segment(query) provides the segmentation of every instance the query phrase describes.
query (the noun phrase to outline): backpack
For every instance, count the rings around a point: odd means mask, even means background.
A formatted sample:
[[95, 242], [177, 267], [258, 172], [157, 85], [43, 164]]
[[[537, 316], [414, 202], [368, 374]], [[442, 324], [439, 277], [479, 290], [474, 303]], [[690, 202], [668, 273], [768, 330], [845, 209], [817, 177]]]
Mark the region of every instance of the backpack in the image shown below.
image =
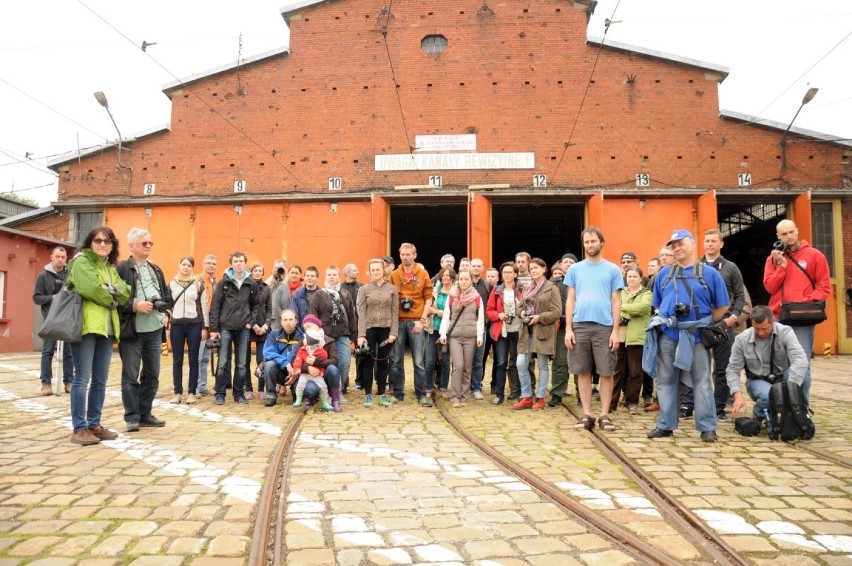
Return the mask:
[[797, 440], [809, 440], [815, 435], [815, 427], [810, 415], [809, 409], [803, 398], [800, 386], [792, 381], [779, 381], [772, 385], [769, 395], [769, 407], [768, 432], [771, 440], [781, 440], [787, 442]]

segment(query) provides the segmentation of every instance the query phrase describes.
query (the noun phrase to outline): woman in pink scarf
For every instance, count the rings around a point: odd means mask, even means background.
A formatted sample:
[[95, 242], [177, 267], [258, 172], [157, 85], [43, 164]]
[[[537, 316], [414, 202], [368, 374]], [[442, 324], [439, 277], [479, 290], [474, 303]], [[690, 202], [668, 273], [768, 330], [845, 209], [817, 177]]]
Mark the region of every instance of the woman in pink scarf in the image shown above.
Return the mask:
[[454, 407], [466, 405], [470, 391], [471, 376], [474, 353], [483, 343], [485, 327], [484, 318], [484, 308], [480, 294], [472, 287], [472, 277], [468, 271], [460, 271], [458, 275], [458, 289], [456, 294], [450, 296], [445, 306], [439, 331], [441, 344], [446, 344], [449, 338], [450, 355], [452, 366], [450, 402]]

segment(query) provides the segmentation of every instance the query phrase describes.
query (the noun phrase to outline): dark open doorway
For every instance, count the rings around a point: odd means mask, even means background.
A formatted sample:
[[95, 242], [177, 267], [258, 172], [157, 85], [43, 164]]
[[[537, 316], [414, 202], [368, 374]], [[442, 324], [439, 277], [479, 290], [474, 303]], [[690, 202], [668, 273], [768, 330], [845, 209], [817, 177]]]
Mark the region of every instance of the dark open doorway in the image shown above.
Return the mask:
[[763, 285], [763, 274], [765, 262], [776, 239], [776, 224], [787, 216], [787, 205], [783, 203], [755, 204], [751, 203], [719, 203], [718, 208], [719, 226], [724, 238], [723, 256], [737, 265], [743, 275], [744, 283], [750, 294], [754, 305], [767, 304], [770, 297]]
[[456, 259], [456, 269], [460, 259], [467, 255], [467, 206], [463, 203], [442, 203], [440, 204], [392, 205], [390, 209], [391, 235], [391, 246], [390, 253], [394, 258], [397, 266], [399, 262], [398, 251], [401, 243], [406, 242], [414, 244], [417, 249], [417, 261], [422, 264], [430, 275], [434, 275], [439, 269], [441, 256], [450, 252]]
[[539, 257], [547, 263], [548, 268], [561, 258], [564, 253], [570, 252], [583, 260], [580, 233], [584, 226], [584, 204], [562, 204], [549, 201], [527, 203], [493, 203], [492, 208], [492, 261], [495, 267], [506, 261], [513, 261], [516, 252], [527, 251], [533, 257]]

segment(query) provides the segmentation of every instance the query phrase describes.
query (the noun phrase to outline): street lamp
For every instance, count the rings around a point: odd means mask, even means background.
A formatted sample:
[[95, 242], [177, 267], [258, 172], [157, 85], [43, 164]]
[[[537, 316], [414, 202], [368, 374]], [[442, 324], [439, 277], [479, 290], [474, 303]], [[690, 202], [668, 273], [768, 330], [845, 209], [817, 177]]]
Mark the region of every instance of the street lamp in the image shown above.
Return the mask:
[[788, 143], [786, 138], [795, 121], [803, 107], [811, 101], [816, 95], [819, 89], [816, 87], [812, 87], [805, 94], [800, 105], [791, 121], [787, 127], [783, 135], [780, 143], [782, 160], [781, 163], [781, 178], [783, 181], [783, 175], [787, 168], [786, 147]]
[[105, 108], [115, 128], [118, 135], [118, 163], [117, 168], [122, 169], [121, 157], [122, 147], [122, 137], [118, 127], [110, 111], [107, 98], [103, 92], [99, 91], [94, 93], [94, 96], [100, 105]]

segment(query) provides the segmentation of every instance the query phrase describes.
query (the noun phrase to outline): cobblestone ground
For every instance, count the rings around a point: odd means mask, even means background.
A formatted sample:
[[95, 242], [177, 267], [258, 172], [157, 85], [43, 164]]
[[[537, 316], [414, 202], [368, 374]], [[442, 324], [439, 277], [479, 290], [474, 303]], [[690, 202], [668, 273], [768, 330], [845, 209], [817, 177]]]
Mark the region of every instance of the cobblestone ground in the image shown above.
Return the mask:
[[[244, 565], [255, 506], [273, 446], [295, 411], [288, 407], [266, 408], [257, 400], [248, 405], [213, 406], [209, 396], [194, 406], [171, 405], [171, 358], [165, 358], [155, 415], [168, 421], [166, 426], [123, 435], [118, 355], [114, 356], [102, 423], [122, 433], [118, 440], [91, 447], [71, 445], [68, 395], [39, 397], [38, 354], [0, 355], [0, 564]], [[418, 408], [411, 400], [388, 409], [362, 407], [363, 395], [353, 391], [342, 414], [310, 414], [300, 431], [290, 477], [286, 520], [287, 564], [625, 564], [632, 560], [512, 477], [506, 475], [451, 432], [435, 410]], [[755, 564], [852, 564], [852, 472], [794, 447], [736, 435], [730, 422], [720, 427], [720, 443], [702, 446], [689, 422], [671, 439], [648, 441], [643, 434], [654, 425], [652, 415], [629, 416], [619, 410], [617, 432], [609, 434], [626, 453]], [[516, 412], [481, 401], [453, 411], [467, 427], [514, 460], [685, 563], [700, 563], [696, 550], [661, 519], [619, 467], [603, 459], [584, 433], [573, 430], [566, 411]], [[852, 458], [850, 359], [838, 357], [813, 363], [817, 436], [809, 445], [844, 458]]]

